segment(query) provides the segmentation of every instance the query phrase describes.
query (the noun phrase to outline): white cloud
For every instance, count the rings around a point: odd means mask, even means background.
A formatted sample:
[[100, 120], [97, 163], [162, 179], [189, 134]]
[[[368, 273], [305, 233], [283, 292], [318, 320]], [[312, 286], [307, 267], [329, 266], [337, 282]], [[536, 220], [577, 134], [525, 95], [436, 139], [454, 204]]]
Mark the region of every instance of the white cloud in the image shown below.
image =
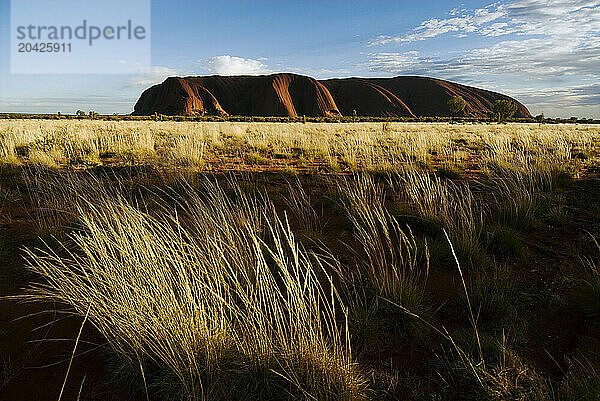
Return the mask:
[[506, 12], [503, 5], [493, 4], [488, 7], [474, 10], [452, 10], [450, 13], [451, 18], [443, 19], [434, 18], [422, 22], [418, 27], [414, 28], [412, 33], [398, 36], [382, 35], [373, 40], [369, 45], [383, 45], [391, 43], [408, 43], [425, 40], [431, 38], [451, 32], [455, 32], [460, 34], [477, 32], [485, 25], [506, 16]]
[[556, 107], [566, 107], [591, 106], [600, 104], [600, 83], [594, 83], [586, 85], [579, 85], [560, 88], [549, 88], [541, 89], [527, 88], [514, 91], [514, 93], [522, 97], [527, 102], [541, 106]]
[[428, 39], [452, 32], [459, 34], [474, 33], [490, 37], [512, 34], [525, 35], [574, 35], [580, 38], [590, 33], [598, 33], [600, 26], [600, 2], [592, 0], [521, 0], [513, 2], [496, 2], [484, 8], [469, 10], [453, 10], [449, 13], [451, 18], [441, 19], [434, 18], [424, 21], [410, 33], [401, 35], [382, 35], [373, 40], [369, 45], [383, 45], [393, 43], [409, 43]]
[[563, 117], [580, 116], [585, 117], [600, 118], [600, 83], [592, 83], [587, 85], [580, 85], [557, 88], [545, 88], [541, 89], [531, 88], [526, 88], [513, 91], [513, 95], [517, 96], [520, 100], [527, 104], [533, 114], [545, 113], [547, 115], [553, 115]]
[[[462, 36], [472, 32], [493, 37], [513, 34], [510, 38], [490, 46], [464, 51], [461, 55], [433, 60], [402, 53], [370, 53], [370, 70], [391, 73], [406, 73], [412, 70], [429, 71], [451, 78], [457, 70], [474, 74], [488, 73], [527, 76], [535, 80], [578, 75], [600, 77], [600, 1], [578, 0], [522, 0], [513, 3], [491, 5], [484, 9], [460, 11], [463, 16], [440, 20], [433, 19], [426, 21], [417, 28], [419, 34], [415, 33], [388, 39], [392, 41], [407, 42], [432, 38], [446, 32], [454, 31]], [[502, 17], [505, 21], [497, 21]]]
[[183, 71], [163, 66], [153, 66], [151, 67], [142, 67], [138, 68], [136, 76], [129, 80], [127, 86], [134, 87], [145, 87], [159, 83], [163, 81], [167, 78], [171, 76], [185, 75]]
[[600, 42], [583, 46], [570, 41], [558, 41], [548, 47], [548, 39], [539, 39], [505, 41], [489, 47], [466, 51], [457, 56], [437, 57], [424, 56], [414, 52], [388, 52], [370, 53], [367, 66], [370, 71], [387, 74], [416, 74], [431, 75], [449, 79], [464, 79], [471, 80], [475, 77], [487, 74], [521, 77], [533, 81], [544, 81], [582, 77], [600, 77]]
[[207, 60], [199, 60], [209, 73], [223, 75], [254, 75], [267, 74], [271, 72], [263, 62], [267, 59], [262, 58], [258, 59], [250, 59], [226, 55], [213, 57]]
[[351, 74], [351, 71], [347, 69], [340, 69], [318, 68], [303, 68], [289, 67], [284, 71], [302, 75], [306, 75], [318, 79], [323, 79], [331, 77], [347, 76], [347, 75]]

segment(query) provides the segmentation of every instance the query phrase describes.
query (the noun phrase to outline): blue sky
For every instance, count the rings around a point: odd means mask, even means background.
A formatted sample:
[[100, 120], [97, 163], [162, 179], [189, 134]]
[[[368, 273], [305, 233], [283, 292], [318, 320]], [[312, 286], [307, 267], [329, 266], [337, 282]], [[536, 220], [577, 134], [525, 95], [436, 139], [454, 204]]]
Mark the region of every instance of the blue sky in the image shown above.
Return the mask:
[[506, 93], [525, 103], [534, 114], [563, 117], [578, 116], [600, 118], [600, 0], [593, 0], [421, 1], [346, 0], [294, 1], [152, 1], [151, 38], [151, 66], [140, 67], [135, 74], [10, 74], [10, 0], [0, 1], [0, 112], [56, 112], [71, 113], [78, 109], [103, 113], [129, 113], [144, 88], [173, 75], [230, 74], [259, 74], [277, 72], [295, 72], [319, 78], [358, 76], [371, 77], [390, 77], [398, 75], [421, 75], [442, 78]]

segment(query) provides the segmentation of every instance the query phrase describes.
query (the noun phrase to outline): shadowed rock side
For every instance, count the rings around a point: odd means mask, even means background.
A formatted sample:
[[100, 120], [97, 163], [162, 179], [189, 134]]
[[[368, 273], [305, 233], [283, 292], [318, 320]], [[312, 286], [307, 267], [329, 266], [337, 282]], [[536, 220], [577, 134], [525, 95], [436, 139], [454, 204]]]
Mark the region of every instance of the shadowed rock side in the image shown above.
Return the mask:
[[491, 111], [495, 100], [508, 99], [518, 104], [515, 117], [522, 118], [532, 117], [527, 108], [516, 100], [498, 93], [441, 80], [422, 77], [362, 78], [334, 79], [319, 81], [309, 77], [293, 74], [274, 74], [266, 76], [212, 76], [179, 78], [173, 77], [146, 90], [135, 105], [134, 115], [150, 115], [156, 113], [168, 115], [227, 115], [250, 116], [279, 116], [296, 117], [304, 115], [314, 117], [327, 117], [345, 115], [352, 115], [355, 110], [358, 116], [385, 117], [450, 116], [446, 101], [453, 96], [462, 96], [467, 103], [464, 116], [485, 117]]
[[144, 92], [136, 104], [134, 110], [134, 115], [148, 115], [156, 113], [167, 115], [191, 115], [200, 114], [223, 115], [227, 114], [210, 90], [200, 85], [196, 85], [189, 79], [174, 77], [166, 79], [162, 84], [153, 86]]
[[342, 115], [353, 115], [355, 110], [358, 116], [380, 117], [414, 117], [414, 115], [409, 107], [393, 93], [380, 85], [367, 79], [354, 78], [321, 81], [329, 90], [336, 102]]

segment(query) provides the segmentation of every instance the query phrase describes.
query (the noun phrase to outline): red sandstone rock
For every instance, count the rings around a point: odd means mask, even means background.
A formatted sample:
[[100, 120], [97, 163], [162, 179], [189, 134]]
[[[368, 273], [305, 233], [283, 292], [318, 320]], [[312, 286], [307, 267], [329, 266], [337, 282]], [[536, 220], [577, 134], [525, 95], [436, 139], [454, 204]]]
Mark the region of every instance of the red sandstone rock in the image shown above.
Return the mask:
[[135, 106], [133, 115], [150, 115], [156, 113], [167, 115], [223, 115], [254, 116], [278, 116], [297, 117], [303, 115], [314, 117], [352, 115], [355, 110], [358, 116], [383, 117], [450, 116], [446, 102], [451, 96], [462, 96], [467, 103], [464, 115], [483, 118], [490, 112], [497, 99], [511, 99], [518, 107], [515, 117], [532, 117], [526, 107], [517, 101], [501, 94], [437, 79], [417, 77], [375, 78], [353, 78], [318, 81], [309, 77], [293, 74], [275, 74], [266, 76], [232, 76], [172, 77], [144, 91]]

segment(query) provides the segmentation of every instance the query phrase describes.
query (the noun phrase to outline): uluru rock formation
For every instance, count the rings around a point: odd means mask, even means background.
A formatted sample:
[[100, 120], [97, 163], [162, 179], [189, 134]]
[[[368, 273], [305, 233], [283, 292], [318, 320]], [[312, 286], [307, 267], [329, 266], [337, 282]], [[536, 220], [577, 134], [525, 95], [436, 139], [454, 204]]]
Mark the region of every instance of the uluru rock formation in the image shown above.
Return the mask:
[[355, 110], [358, 116], [386, 117], [450, 116], [446, 101], [452, 96], [462, 96], [467, 104], [463, 115], [474, 117], [486, 117], [491, 110], [495, 101], [501, 99], [512, 100], [517, 106], [516, 118], [530, 118], [531, 114], [525, 106], [512, 98], [498, 93], [433, 78], [417, 77], [332, 79], [319, 81], [309, 77], [293, 74], [274, 74], [262, 76], [228, 76], [172, 77], [144, 91], [135, 106], [133, 115], [151, 115], [155, 113], [167, 115], [216, 115], [297, 117], [304, 115], [314, 117], [332, 117], [353, 114]]

